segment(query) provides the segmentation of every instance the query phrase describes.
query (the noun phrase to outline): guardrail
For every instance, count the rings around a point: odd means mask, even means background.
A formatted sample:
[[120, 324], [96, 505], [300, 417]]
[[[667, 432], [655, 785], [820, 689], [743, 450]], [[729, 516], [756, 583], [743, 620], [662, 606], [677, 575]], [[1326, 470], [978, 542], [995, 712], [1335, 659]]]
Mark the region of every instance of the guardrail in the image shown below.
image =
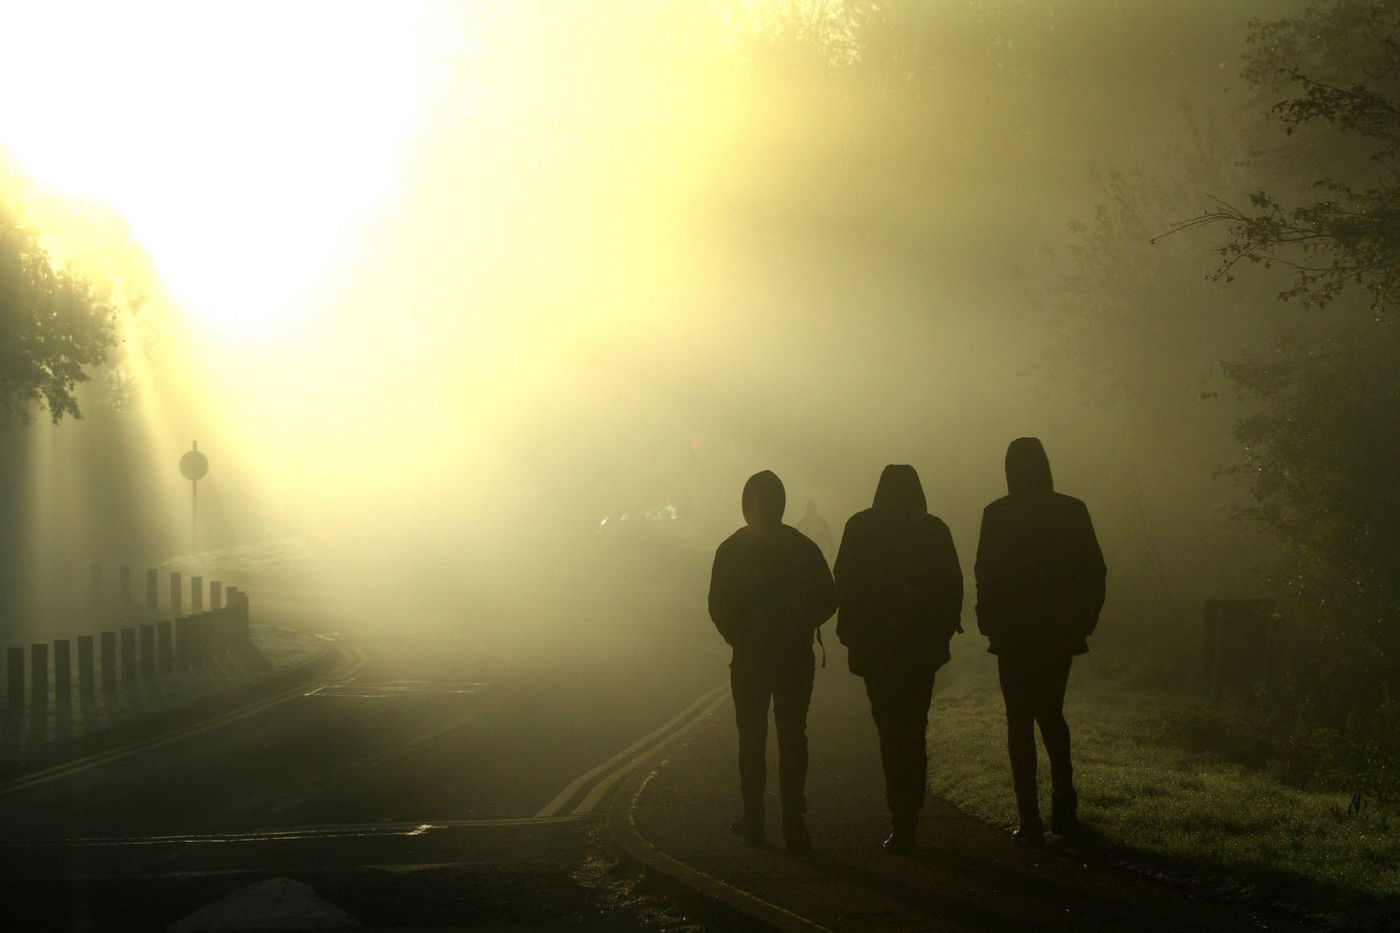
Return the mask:
[[[6, 648], [7, 694], [9, 708], [55, 703], [71, 703], [74, 696], [73, 644], [76, 640], [76, 694], [81, 698], [93, 698], [97, 693], [117, 690], [119, 684], [133, 684], [199, 668], [224, 655], [250, 649], [248, 594], [214, 580], [207, 586], [200, 575], [189, 578], [190, 612], [184, 615], [182, 573], [170, 572], [168, 618], [159, 617], [159, 571], [147, 570], [145, 614], [141, 614], [130, 601], [130, 567], [120, 568], [121, 602], [132, 610], [124, 617], [128, 624], [112, 629], [28, 645], [28, 653], [23, 646]], [[94, 590], [100, 571], [93, 565]]]

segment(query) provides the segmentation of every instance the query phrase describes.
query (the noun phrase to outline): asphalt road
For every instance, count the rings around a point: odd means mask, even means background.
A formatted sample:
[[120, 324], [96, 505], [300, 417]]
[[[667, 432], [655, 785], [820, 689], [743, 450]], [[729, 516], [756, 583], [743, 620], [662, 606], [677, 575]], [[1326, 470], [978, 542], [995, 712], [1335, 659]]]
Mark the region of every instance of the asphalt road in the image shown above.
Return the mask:
[[710, 633], [689, 625], [657, 623], [599, 652], [562, 648], [550, 657], [482, 659], [470, 638], [446, 633], [347, 634], [341, 641], [348, 661], [338, 673], [274, 704], [136, 755], [65, 773], [33, 785], [0, 791], [0, 925], [5, 928], [216, 929], [271, 923], [354, 921], [374, 926], [507, 925], [626, 927], [632, 918], [608, 911], [577, 880], [590, 869], [593, 790], [618, 770], [629, 747], [642, 747], [683, 720], [723, 677], [723, 656]]

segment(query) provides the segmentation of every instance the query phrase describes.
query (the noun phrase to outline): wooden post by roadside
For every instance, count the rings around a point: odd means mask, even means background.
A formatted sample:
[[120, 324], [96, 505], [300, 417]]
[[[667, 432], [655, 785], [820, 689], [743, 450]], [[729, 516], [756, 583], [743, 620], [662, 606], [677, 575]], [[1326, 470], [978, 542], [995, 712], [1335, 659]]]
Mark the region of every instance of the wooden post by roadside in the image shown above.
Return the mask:
[[46, 643], [32, 643], [31, 648], [31, 701], [36, 704], [44, 704], [48, 702], [48, 647]]
[[124, 683], [135, 683], [138, 678], [136, 630], [132, 628], [122, 628], [120, 632], [121, 652], [121, 678]]
[[7, 649], [7, 683], [8, 703], [9, 707], [15, 709], [24, 707], [25, 701], [25, 665], [23, 648], [11, 647]]
[[58, 639], [53, 642], [54, 654], [54, 690], [56, 703], [64, 704], [71, 701], [72, 691], [71, 641], [67, 639]]
[[150, 614], [155, 615], [158, 611], [158, 570], [149, 568], [146, 572], [146, 602], [147, 608]]
[[153, 679], [156, 674], [157, 663], [156, 652], [156, 630], [154, 624], [146, 623], [140, 625], [140, 666], [142, 679]]
[[173, 651], [172, 620], [161, 620], [156, 623], [157, 637], [157, 663], [160, 674], [170, 674], [173, 670]]
[[79, 635], [78, 640], [78, 673], [79, 695], [85, 698], [92, 697], [95, 693], [94, 648], [94, 637], [90, 635]]
[[171, 572], [170, 577], [170, 613], [172, 618], [177, 618], [181, 617], [182, 603], [181, 576], [179, 572]]
[[175, 667], [182, 672], [190, 669], [190, 637], [189, 618], [179, 617], [174, 620], [174, 634], [175, 638], [174, 649]]
[[102, 690], [107, 691], [116, 689], [117, 681], [117, 637], [115, 631], [103, 631], [99, 637], [101, 670], [100, 679]]

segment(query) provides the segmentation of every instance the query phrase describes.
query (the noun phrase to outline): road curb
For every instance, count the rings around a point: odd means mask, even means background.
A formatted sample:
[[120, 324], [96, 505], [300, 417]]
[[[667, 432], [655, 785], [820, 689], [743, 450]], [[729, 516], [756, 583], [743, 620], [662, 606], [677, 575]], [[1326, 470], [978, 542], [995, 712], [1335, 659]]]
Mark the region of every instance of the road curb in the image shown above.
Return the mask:
[[655, 887], [701, 917], [721, 925], [725, 929], [779, 931], [786, 933], [826, 933], [826, 928], [699, 871], [653, 845], [636, 826], [636, 810], [648, 786], [676, 749], [660, 749], [654, 758], [643, 763], [616, 790], [606, 812], [604, 827], [610, 846], [617, 855], [640, 868]]
[[217, 719], [314, 679], [338, 667], [348, 659], [348, 653], [338, 645], [328, 644], [315, 655], [295, 665], [256, 682], [214, 692], [186, 704], [155, 712], [147, 716], [81, 737], [50, 745], [23, 761], [0, 767], [0, 784], [9, 784], [35, 774], [128, 745], [157, 738], [167, 733]]

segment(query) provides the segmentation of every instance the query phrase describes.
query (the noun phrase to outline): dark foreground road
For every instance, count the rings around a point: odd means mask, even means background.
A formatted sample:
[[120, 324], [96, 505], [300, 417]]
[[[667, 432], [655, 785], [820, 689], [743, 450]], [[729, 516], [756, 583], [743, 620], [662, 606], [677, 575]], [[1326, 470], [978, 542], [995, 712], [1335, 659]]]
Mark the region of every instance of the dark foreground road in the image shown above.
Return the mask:
[[561, 646], [554, 657], [484, 661], [471, 639], [448, 633], [344, 636], [347, 663], [336, 674], [279, 702], [143, 753], [57, 774], [44, 782], [0, 789], [0, 929], [229, 929], [357, 922], [371, 926], [628, 927], [636, 918], [578, 883], [591, 872], [593, 814], [629, 748], [641, 749], [685, 720], [722, 677], [723, 662], [703, 630], [662, 627], [599, 652]]

